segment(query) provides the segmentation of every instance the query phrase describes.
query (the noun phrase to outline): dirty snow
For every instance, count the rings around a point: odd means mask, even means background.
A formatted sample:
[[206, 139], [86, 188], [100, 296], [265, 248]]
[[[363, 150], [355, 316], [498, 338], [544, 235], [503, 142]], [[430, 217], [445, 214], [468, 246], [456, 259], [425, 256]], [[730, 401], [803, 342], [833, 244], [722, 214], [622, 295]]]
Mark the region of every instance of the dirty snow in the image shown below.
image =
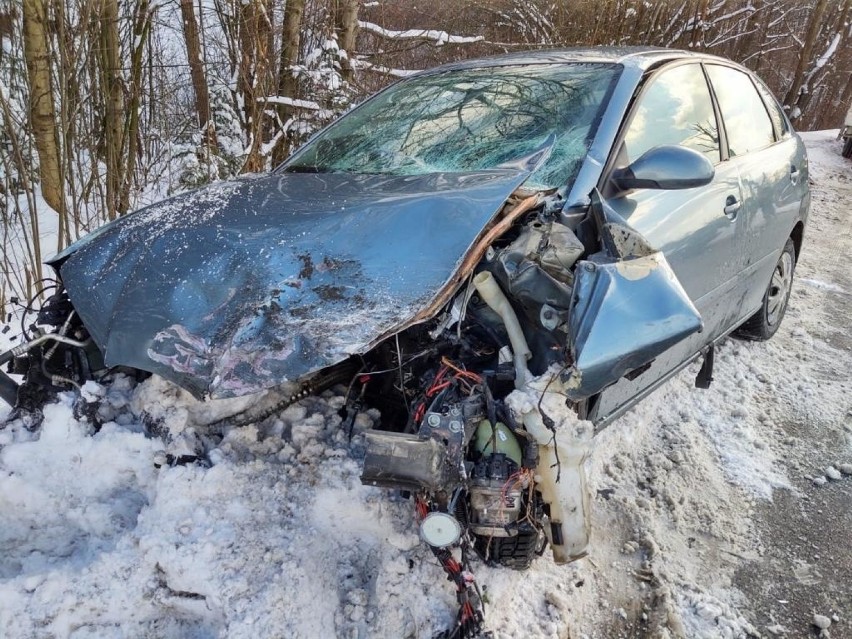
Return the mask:
[[[336, 392], [309, 398], [258, 425], [226, 429], [218, 442], [204, 425], [247, 407], [247, 399], [204, 405], [156, 378], [137, 385], [121, 375], [105, 386], [87, 385], [82, 402], [69, 393], [46, 409], [42, 431], [32, 434], [16, 421], [0, 430], [0, 625], [2, 637], [157, 638], [270, 637], [429, 637], [448, 626], [455, 613], [453, 592], [430, 552], [419, 543], [410, 503], [359, 483], [364, 431], [378, 420], [375, 411], [358, 415], [352, 440], [339, 428], [342, 397]], [[496, 637], [740, 637], [764, 635], [808, 636], [817, 614], [830, 619], [832, 637], [852, 636], [849, 611], [827, 600], [844, 587], [820, 578], [828, 569], [812, 556], [796, 558], [788, 578], [825, 592], [822, 606], [788, 618], [769, 620], [762, 611], [783, 605], [742, 581], [738, 569], [780, 557], [761, 522], [772, 505], [789, 500], [803, 510], [817, 496], [852, 485], [851, 351], [847, 319], [832, 304], [848, 303], [848, 253], [826, 257], [820, 249], [820, 238], [849, 237], [849, 193], [836, 190], [844, 179], [848, 189], [852, 166], [840, 158], [833, 132], [807, 134], [814, 182], [814, 206], [788, 314], [779, 334], [766, 345], [728, 340], [718, 352], [714, 384], [709, 391], [694, 390], [692, 366], [596, 437], [588, 466], [593, 505], [593, 538], [589, 557], [569, 566], [556, 566], [546, 554], [525, 574], [474, 566], [486, 596], [486, 622]], [[203, 438], [212, 448], [209, 465], [162, 466], [165, 451], [175, 451], [182, 439]], [[95, 432], [78, 407], [98, 399], [104, 427]], [[845, 446], [814, 447], [825, 434], [846, 433]], [[827, 475], [829, 466], [841, 478], [816, 488], [803, 478]], [[838, 555], [825, 559], [849, 563], [848, 544], [838, 544]], [[267, 395], [255, 400], [260, 408], [276, 399]]]

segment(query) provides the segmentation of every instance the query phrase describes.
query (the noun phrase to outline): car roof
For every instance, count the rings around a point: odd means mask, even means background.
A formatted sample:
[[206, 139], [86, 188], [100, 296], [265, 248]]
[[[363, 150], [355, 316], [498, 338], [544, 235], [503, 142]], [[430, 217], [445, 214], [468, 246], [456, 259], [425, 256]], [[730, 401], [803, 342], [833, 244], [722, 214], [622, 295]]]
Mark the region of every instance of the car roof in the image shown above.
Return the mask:
[[455, 70], [520, 65], [566, 63], [600, 63], [619, 64], [644, 70], [668, 61], [687, 58], [693, 58], [723, 60], [714, 56], [682, 50], [654, 47], [624, 46], [620, 47], [610, 46], [588, 47], [530, 50], [450, 63], [426, 70], [425, 74]]

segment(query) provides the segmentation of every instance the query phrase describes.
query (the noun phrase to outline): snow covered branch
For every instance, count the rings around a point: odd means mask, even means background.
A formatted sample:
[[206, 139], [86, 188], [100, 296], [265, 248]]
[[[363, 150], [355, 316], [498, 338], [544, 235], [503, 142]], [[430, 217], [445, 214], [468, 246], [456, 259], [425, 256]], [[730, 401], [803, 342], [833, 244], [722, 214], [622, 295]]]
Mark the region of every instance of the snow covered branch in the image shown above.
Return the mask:
[[839, 32], [834, 35], [827, 48], [816, 61], [813, 68], [809, 71], [805, 78], [799, 91], [799, 95], [811, 93], [811, 83], [815, 75], [829, 62], [836, 51], [841, 39], [842, 34]]
[[313, 101], [300, 99], [296, 99], [283, 96], [268, 96], [257, 98], [257, 101], [267, 104], [275, 104], [279, 105], [318, 111], [322, 109], [320, 105]]
[[445, 44], [462, 44], [478, 42], [485, 40], [483, 36], [468, 36], [452, 35], [445, 31], [428, 29], [422, 30], [415, 29], [401, 30], [395, 30], [387, 29], [373, 23], [362, 21], [358, 21], [359, 28], [384, 38], [400, 40], [429, 40], [434, 41], [437, 46], [441, 46]]
[[420, 72], [420, 70], [399, 69], [371, 63], [365, 60], [352, 58], [352, 63], [354, 68], [365, 70], [393, 77], [402, 78], [410, 76]]

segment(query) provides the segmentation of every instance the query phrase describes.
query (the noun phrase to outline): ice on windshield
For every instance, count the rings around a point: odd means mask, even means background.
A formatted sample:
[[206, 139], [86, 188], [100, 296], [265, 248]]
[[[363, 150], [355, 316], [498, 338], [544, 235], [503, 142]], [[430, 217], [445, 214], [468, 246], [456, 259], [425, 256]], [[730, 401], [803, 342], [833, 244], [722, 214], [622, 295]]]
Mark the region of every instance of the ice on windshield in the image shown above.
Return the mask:
[[305, 147], [287, 166], [287, 170], [408, 175], [441, 172], [464, 172], [493, 168], [530, 155], [543, 148], [551, 147], [544, 160], [537, 166], [526, 184], [536, 187], [559, 187], [574, 178], [594, 136], [603, 106], [621, 67], [601, 64], [550, 64], [459, 70], [421, 77], [401, 82], [339, 120]]

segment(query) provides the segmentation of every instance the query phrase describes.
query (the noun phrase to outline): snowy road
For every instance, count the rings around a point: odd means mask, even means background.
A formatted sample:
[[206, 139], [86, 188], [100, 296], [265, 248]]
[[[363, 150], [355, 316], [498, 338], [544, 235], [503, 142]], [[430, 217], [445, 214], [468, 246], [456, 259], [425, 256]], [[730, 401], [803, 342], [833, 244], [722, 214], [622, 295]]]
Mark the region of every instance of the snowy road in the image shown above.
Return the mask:
[[[76, 639], [134, 637], [201, 639], [216, 637], [428, 637], [448, 625], [455, 612], [453, 593], [429, 552], [418, 542], [409, 503], [358, 483], [363, 436], [376, 415], [359, 415], [352, 444], [338, 428], [341, 397], [310, 398], [261, 425], [231, 430], [211, 454], [212, 466], [154, 467], [164, 441], [144, 435], [139, 416], [143, 411], [158, 419], [164, 438], [179, 435], [193, 402], [174, 389], [152, 379], [135, 389], [127, 379], [101, 391], [110, 423], [94, 436], [72, 413], [70, 398], [48, 408], [42, 433], [32, 434], [15, 422], [0, 431], [0, 637], [72, 637]], [[836, 616], [829, 630], [833, 638], [852, 637], [852, 477], [826, 478], [827, 467], [852, 463], [852, 268], [852, 165], [839, 156], [840, 146], [829, 132], [806, 135], [812, 163], [813, 207], [788, 314], [780, 331], [769, 344], [727, 341], [718, 353], [714, 384], [708, 392], [693, 389], [694, 368], [686, 371], [598, 436], [590, 463], [594, 511], [593, 546], [589, 558], [562, 568], [544, 556], [526, 574], [479, 568], [476, 575], [487, 591], [487, 626], [498, 637], [816, 637], [813, 615]]]

